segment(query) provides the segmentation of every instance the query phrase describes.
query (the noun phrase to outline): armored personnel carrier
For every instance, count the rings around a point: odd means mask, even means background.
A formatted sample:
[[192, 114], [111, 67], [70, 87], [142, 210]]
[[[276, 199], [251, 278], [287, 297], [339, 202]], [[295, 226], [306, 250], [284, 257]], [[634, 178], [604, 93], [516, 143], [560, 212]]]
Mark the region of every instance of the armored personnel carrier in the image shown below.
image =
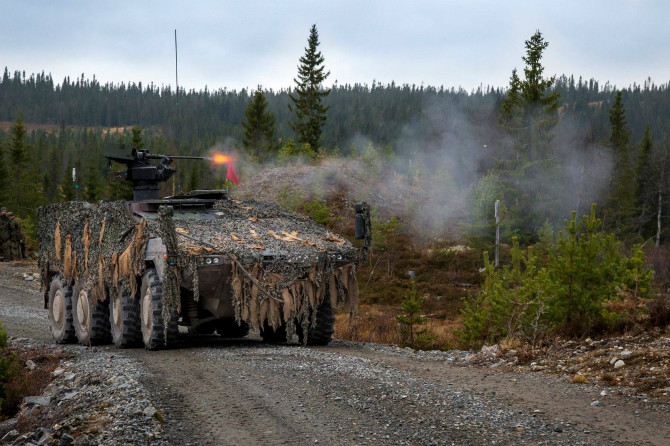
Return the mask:
[[243, 337], [251, 328], [259, 330], [265, 342], [290, 341], [296, 333], [304, 345], [326, 345], [332, 338], [335, 306], [342, 305], [351, 313], [356, 307], [358, 295], [356, 268], [370, 243], [369, 208], [365, 203], [356, 206], [356, 234], [365, 240], [361, 249], [303, 216], [270, 203], [232, 200], [225, 191], [200, 191], [158, 199], [159, 182], [168, 180], [175, 171], [170, 165], [174, 157], [123, 147], [105, 157], [128, 166], [122, 177], [133, 183], [134, 201], [66, 202], [43, 206], [38, 210], [39, 262], [45, 308], [48, 312], [50, 330], [57, 343], [78, 342], [85, 345], [113, 343], [120, 348], [141, 346], [153, 350], [174, 344], [181, 333], [217, 334], [227, 337]]

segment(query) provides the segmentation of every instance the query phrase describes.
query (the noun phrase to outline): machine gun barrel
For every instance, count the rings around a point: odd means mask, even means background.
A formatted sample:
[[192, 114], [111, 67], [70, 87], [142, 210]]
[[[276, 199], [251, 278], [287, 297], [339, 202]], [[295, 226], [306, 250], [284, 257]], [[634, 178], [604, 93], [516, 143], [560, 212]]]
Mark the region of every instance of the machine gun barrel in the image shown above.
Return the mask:
[[171, 159], [205, 159], [204, 157], [198, 156], [187, 156], [177, 155], [159, 154], [155, 154], [140, 150], [133, 150], [133, 157], [138, 160], [147, 159], [163, 159], [167, 158]]
[[161, 154], [147, 154], [142, 157], [142, 158], [147, 159], [161, 159], [165, 158], [176, 159], [205, 159], [204, 157], [198, 156], [185, 156]]
[[[158, 199], [159, 183], [166, 181], [172, 176], [175, 171], [170, 165], [174, 159], [196, 159], [203, 160], [208, 158], [197, 156], [187, 156], [160, 154], [155, 154], [145, 150], [139, 150], [134, 147], [130, 150], [126, 149], [125, 145], [105, 153], [105, 157], [112, 161], [127, 165], [127, 171], [121, 175], [114, 175], [114, 178], [124, 179], [133, 183], [133, 193], [135, 201], [151, 200]], [[155, 166], [149, 160], [160, 160]]]

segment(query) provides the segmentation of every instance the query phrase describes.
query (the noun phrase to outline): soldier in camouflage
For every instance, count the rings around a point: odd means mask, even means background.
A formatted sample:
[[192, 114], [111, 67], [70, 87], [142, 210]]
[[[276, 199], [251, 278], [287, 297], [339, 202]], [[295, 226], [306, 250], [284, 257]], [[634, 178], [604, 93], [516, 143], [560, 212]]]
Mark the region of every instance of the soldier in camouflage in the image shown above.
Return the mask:
[[8, 261], [11, 259], [10, 250], [10, 222], [6, 207], [2, 207], [0, 210], [0, 261]]
[[8, 212], [7, 214], [9, 218], [9, 236], [10, 254], [12, 260], [19, 260], [25, 258], [25, 238], [22, 232], [20, 219], [16, 218], [12, 212]]

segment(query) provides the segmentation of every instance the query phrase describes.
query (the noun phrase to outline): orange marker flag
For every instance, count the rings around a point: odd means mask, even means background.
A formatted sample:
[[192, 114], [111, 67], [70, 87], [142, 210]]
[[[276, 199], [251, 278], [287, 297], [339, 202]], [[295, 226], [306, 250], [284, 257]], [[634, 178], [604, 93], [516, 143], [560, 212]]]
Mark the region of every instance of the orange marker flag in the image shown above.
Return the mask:
[[239, 179], [237, 174], [235, 170], [231, 159], [231, 161], [228, 161], [228, 163], [227, 174], [226, 179], [231, 181], [237, 186], [239, 183]]

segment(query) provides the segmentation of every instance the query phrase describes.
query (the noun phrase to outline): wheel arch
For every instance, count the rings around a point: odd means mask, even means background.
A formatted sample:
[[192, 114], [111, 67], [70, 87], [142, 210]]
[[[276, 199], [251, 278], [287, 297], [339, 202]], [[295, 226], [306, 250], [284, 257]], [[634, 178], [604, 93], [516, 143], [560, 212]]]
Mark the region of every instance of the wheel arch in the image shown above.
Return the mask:
[[[167, 253], [167, 248], [160, 237], [155, 237], [148, 240], [145, 256], [145, 268], [155, 268], [159, 279], [163, 278], [163, 271], [165, 267], [165, 256]], [[141, 275], [139, 279], [141, 280]]]

